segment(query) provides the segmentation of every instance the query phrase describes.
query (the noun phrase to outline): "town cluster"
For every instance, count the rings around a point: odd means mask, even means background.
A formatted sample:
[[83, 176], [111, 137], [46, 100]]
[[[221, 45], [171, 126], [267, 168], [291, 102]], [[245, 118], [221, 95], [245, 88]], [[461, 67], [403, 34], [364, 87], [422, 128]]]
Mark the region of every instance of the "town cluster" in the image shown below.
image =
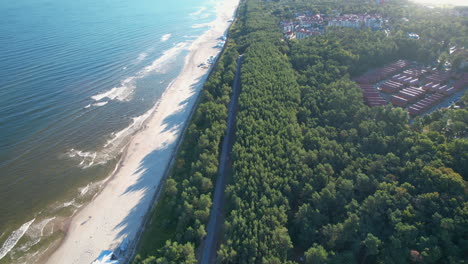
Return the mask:
[[300, 14], [296, 14], [296, 18], [292, 21], [282, 21], [281, 26], [283, 30], [284, 37], [288, 39], [302, 39], [322, 34], [325, 32], [326, 28], [331, 26], [336, 27], [346, 27], [358, 29], [365, 28], [369, 28], [373, 30], [378, 30], [383, 28], [383, 20], [380, 15], [362, 14], [327, 15], [319, 14], [310, 14], [310, 12]]
[[355, 79], [362, 90], [363, 94], [364, 100], [369, 106], [374, 106], [385, 105], [389, 102], [395, 106], [406, 108], [411, 116], [419, 115], [430, 111], [440, 106], [445, 102], [455, 101], [455, 97], [460, 96], [468, 85], [468, 73], [458, 73], [451, 71], [438, 70], [433, 68], [420, 66], [405, 60], [400, 60], [367, 73]]

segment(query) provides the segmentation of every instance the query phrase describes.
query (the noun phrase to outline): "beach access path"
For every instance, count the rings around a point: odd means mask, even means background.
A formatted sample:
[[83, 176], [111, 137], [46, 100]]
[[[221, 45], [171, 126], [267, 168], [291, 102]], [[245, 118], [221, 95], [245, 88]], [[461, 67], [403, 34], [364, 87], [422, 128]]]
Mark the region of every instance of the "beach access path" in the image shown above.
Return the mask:
[[237, 68], [234, 80], [232, 97], [228, 107], [228, 116], [226, 133], [223, 141], [218, 171], [218, 178], [216, 182], [215, 190], [213, 199], [213, 203], [207, 228], [207, 234], [205, 238], [201, 258], [201, 264], [206, 264], [215, 263], [218, 243], [222, 233], [223, 219], [223, 210], [225, 202], [225, 191], [227, 176], [229, 172], [232, 148], [234, 140], [235, 130], [235, 123], [238, 103], [238, 99], [240, 94], [240, 74], [243, 55], [240, 55], [237, 61]]
[[125, 238], [131, 243], [135, 242], [135, 238], [143, 223], [146, 215], [152, 205], [155, 195], [173, 156], [178, 141], [181, 137], [181, 133], [192, 111], [202, 86], [208, 75], [208, 70], [196, 66], [204, 62], [211, 56], [217, 56], [221, 50], [215, 47], [220, 36], [226, 33], [235, 13], [239, 0], [218, 0], [216, 10], [217, 16], [214, 22], [208, 23], [209, 29], [190, 45], [189, 54], [185, 57], [184, 66], [180, 74], [166, 90], [152, 112], [142, 129], [135, 134], [126, 147], [115, 173], [109, 177], [103, 190], [88, 204], [73, 216], [70, 222], [64, 239], [56, 251], [51, 254], [46, 263], [55, 264], [61, 263], [74, 264], [84, 264], [91, 263], [99, 254], [103, 250], [116, 250]]

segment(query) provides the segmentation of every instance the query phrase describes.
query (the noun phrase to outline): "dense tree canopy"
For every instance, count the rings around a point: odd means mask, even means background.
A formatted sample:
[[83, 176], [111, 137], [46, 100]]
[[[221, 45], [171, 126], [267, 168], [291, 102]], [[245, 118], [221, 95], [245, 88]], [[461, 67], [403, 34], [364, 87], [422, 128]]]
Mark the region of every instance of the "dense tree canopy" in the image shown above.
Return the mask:
[[[217, 254], [220, 263], [280, 263], [303, 260], [308, 263], [405, 263], [415, 259], [429, 263], [442, 262], [456, 262], [466, 258], [467, 246], [467, 220], [466, 183], [460, 174], [467, 175], [462, 160], [466, 160], [467, 146], [462, 144], [451, 145], [466, 133], [466, 109], [449, 112], [446, 117], [432, 117], [431, 127], [439, 132], [421, 131], [408, 125], [409, 117], [405, 111], [389, 107], [369, 108], [362, 103], [361, 93], [349, 77], [375, 66], [405, 57], [413, 44], [402, 40], [402, 36], [388, 37], [383, 32], [359, 31], [352, 29], [335, 30], [318, 37], [286, 43], [272, 41], [274, 33], [268, 25], [278, 21], [278, 17], [269, 16], [264, 10], [274, 10], [274, 4], [258, 1], [247, 1], [243, 11], [247, 13], [244, 22], [250, 28], [244, 32], [246, 62], [243, 66], [242, 88], [237, 123], [233, 183], [227, 190], [232, 204], [226, 221], [226, 240]], [[253, 26], [256, 20], [262, 21], [257, 27]], [[449, 126], [444, 125], [448, 119], [453, 120]]]
[[[230, 43], [204, 87], [203, 95], [186, 135], [173, 172], [166, 182], [163, 194], [154, 211], [153, 221], [145, 234], [140, 252], [144, 257], [135, 259], [135, 263], [193, 263], [198, 247], [206, 234], [205, 227], [209, 216], [219, 159], [219, 147], [226, 127], [227, 107], [238, 54], [244, 54], [238, 110], [231, 182], [226, 189], [228, 200], [222, 245], [218, 251], [217, 262], [222, 263], [460, 263], [468, 258], [468, 220], [467, 181], [468, 169], [467, 112], [465, 108], [440, 110], [409, 123], [409, 115], [402, 109], [389, 106], [370, 108], [363, 104], [361, 91], [350, 78], [372, 68], [402, 58], [432, 63], [448, 46], [465, 44], [468, 31], [466, 18], [451, 16], [442, 21], [445, 10], [421, 8], [402, 0], [395, 0], [384, 6], [376, 5], [374, 1], [348, 0], [278, 1], [244, 0], [240, 5], [236, 22], [230, 31]], [[346, 13], [382, 13], [393, 27], [390, 35], [379, 31], [345, 29], [333, 29], [320, 36], [303, 40], [283, 41], [279, 26], [280, 21], [291, 17], [299, 10], [316, 10], [329, 15], [335, 10]], [[421, 34], [421, 41], [409, 40], [405, 35], [409, 30]]]
[[195, 251], [206, 234], [206, 228], [212, 203], [212, 194], [219, 164], [219, 148], [226, 129], [227, 107], [230, 100], [231, 86], [234, 79], [238, 54], [237, 50], [233, 48], [234, 44], [231, 39], [227, 47], [204, 85], [199, 104], [187, 129], [174, 166], [170, 175], [164, 184], [163, 191], [153, 211], [150, 224], [146, 229], [139, 247], [139, 255], [134, 259], [134, 264], [165, 263], [196, 263]]

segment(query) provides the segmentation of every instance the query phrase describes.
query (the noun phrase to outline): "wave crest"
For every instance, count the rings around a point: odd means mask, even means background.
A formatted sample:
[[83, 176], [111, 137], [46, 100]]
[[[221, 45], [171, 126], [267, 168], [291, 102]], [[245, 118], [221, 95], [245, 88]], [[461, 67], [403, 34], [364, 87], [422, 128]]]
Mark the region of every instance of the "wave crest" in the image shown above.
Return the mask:
[[173, 35], [171, 34], [166, 34], [161, 37], [161, 42], [165, 42], [170, 39], [170, 37]]
[[148, 74], [153, 72], [160, 73], [166, 73], [168, 68], [167, 65], [168, 64], [174, 61], [176, 58], [182, 51], [188, 47], [188, 42], [181, 42], [176, 45], [172, 48], [163, 52], [163, 54], [150, 65], [144, 68], [140, 73], [142, 76], [146, 76]]
[[205, 7], [200, 7], [198, 10], [189, 14], [191, 16], [197, 16], [203, 13], [207, 8]]
[[102, 102], [98, 102], [93, 104], [89, 104], [83, 108], [85, 108], [85, 109], [89, 108], [93, 106], [98, 107], [106, 105], [108, 102], [109, 101], [104, 101]]
[[67, 153], [68, 157], [78, 159], [80, 162], [78, 166], [84, 169], [92, 166], [95, 164], [102, 164], [106, 162], [100, 156], [98, 159], [98, 154], [97, 152], [85, 151], [78, 150], [71, 148]]
[[12, 233], [3, 244], [2, 248], [0, 248], [0, 259], [1, 259], [7, 255], [13, 248], [23, 236], [35, 220], [35, 218], [30, 221], [23, 224], [21, 227], [14, 231]]
[[120, 85], [120, 86], [112, 88], [112, 89], [102, 93], [93, 96], [90, 98], [96, 101], [99, 101], [105, 98], [107, 98], [110, 100], [127, 101], [131, 99], [131, 95], [132, 95], [135, 88], [135, 81], [136, 77], [128, 77], [128, 78], [122, 81]]
[[[188, 47], [188, 42], [182, 42], [177, 44], [173, 47], [163, 52], [163, 54], [157, 59], [137, 73], [133, 76], [127, 78], [121, 82], [120, 86], [116, 87], [104, 92], [98, 94], [91, 97], [94, 101], [98, 102], [106, 98], [110, 100], [127, 101], [131, 100], [133, 94], [136, 87], [136, 81], [144, 77], [153, 72], [160, 73], [166, 73], [167, 69], [168, 69], [167, 64], [173, 62], [176, 58], [182, 51]], [[84, 108], [87, 108], [93, 106], [102, 106], [106, 103], [101, 102], [98, 104], [92, 104]]]

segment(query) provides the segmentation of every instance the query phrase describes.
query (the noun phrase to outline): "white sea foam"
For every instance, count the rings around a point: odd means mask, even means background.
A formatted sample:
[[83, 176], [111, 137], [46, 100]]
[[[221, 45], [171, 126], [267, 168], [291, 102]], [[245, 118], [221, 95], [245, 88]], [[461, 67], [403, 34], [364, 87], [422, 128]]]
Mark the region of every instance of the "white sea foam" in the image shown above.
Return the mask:
[[[44, 230], [48, 223], [49, 224], [53, 219], [54, 221], [55, 217], [50, 217], [52, 218], [47, 218], [37, 223], [31, 225], [27, 231], [24, 235], [30, 239], [20, 247], [16, 250], [19, 251], [24, 252], [28, 251], [31, 247], [39, 243], [44, 235]], [[49, 231], [49, 235], [51, 234]]]
[[85, 169], [89, 168], [96, 165], [101, 165], [105, 164], [116, 156], [117, 152], [113, 149], [109, 148], [99, 152], [95, 151], [84, 151], [71, 148], [65, 155], [71, 158], [76, 160], [79, 162], [78, 167]]
[[141, 53], [140, 53], [134, 63], [135, 64], [137, 64], [141, 62], [145, 59], [147, 58], [148, 54], [149, 53], [143, 52]]
[[141, 115], [133, 118], [131, 124], [125, 128], [119, 131], [112, 134], [112, 139], [111, 139], [106, 143], [105, 148], [107, 148], [111, 146], [121, 146], [124, 140], [135, 132], [141, 128], [144, 123], [151, 114], [153, 110], [153, 107], [152, 109]]
[[91, 98], [96, 101], [99, 101], [105, 98], [107, 98], [110, 100], [126, 101], [130, 100], [132, 95], [135, 88], [135, 85], [136, 77], [134, 76], [127, 78], [121, 82], [120, 86], [112, 88], [112, 89], [102, 93], [92, 96]]
[[24, 223], [21, 227], [14, 231], [12, 233], [7, 239], [0, 250], [0, 259], [1, 259], [7, 255], [5, 254], [8, 254], [23, 236], [35, 220], [35, 217], [34, 219], [28, 222]]
[[[141, 115], [133, 118], [132, 123], [123, 129], [117, 132], [112, 133], [110, 138], [105, 144], [103, 149], [98, 152], [75, 150], [77, 149], [70, 149], [67, 153], [67, 157], [76, 159], [80, 162], [78, 166], [84, 169], [88, 168], [94, 165], [98, 165], [107, 163], [110, 160], [116, 157], [120, 153], [130, 137], [132, 135], [137, 131], [141, 129], [145, 123], [145, 122], [151, 115], [157, 107], [159, 103], [156, 103], [153, 107]], [[89, 190], [93, 186], [87, 185], [86, 187], [79, 189], [81, 196], [85, 195]], [[169, 88], [174, 82], [174, 80], [168, 84]]]
[[87, 185], [84, 187], [79, 189], [81, 197], [82, 196], [83, 196], [89, 191], [90, 185], [89, 183], [88, 185]]
[[88, 105], [84, 107], [86, 109], [91, 107], [92, 106], [98, 107], [106, 105], [109, 101], [102, 101], [104, 102], [99, 102], [92, 104], [88, 104]]
[[99, 156], [98, 158], [98, 154], [97, 152], [76, 150], [76, 149], [71, 148], [67, 153], [68, 157], [77, 159], [80, 161], [79, 166], [80, 167], [85, 169], [90, 167], [95, 164], [103, 164], [107, 162], [106, 158]]
[[97, 107], [102, 106], [103, 106], [107, 104], [109, 102], [107, 101], [102, 101], [104, 102], [99, 102], [92, 105], [95, 106], [99, 106]]
[[[110, 100], [127, 101], [131, 100], [134, 91], [136, 87], [136, 81], [144, 77], [153, 72], [161, 73], [165, 73], [167, 69], [167, 64], [173, 62], [176, 58], [182, 51], [188, 47], [189, 42], [182, 42], [177, 44], [173, 47], [163, 52], [161, 56], [152, 63], [144, 68], [133, 76], [127, 78], [121, 82], [120, 86], [111, 89], [91, 97], [95, 101], [100, 101], [106, 98]], [[87, 107], [94, 106], [92, 105]]]
[[188, 42], [181, 42], [176, 45], [170, 49], [163, 52], [163, 54], [150, 65], [144, 68], [140, 73], [140, 75], [145, 76], [151, 72], [164, 73], [166, 72], [168, 67], [166, 67], [169, 63], [173, 62], [176, 58], [182, 51], [188, 47]]
[[[95, 165], [99, 165], [106, 164], [110, 160], [116, 157], [120, 152], [127, 142], [129, 137], [138, 130], [140, 129], [146, 120], [151, 114], [154, 108], [141, 115], [133, 118], [131, 124], [123, 129], [117, 132], [111, 134], [111, 139], [108, 140], [103, 149], [98, 152], [92, 151], [85, 151], [74, 149], [70, 149], [67, 153], [67, 157], [75, 159], [79, 162], [78, 166], [83, 169], [86, 169]], [[89, 189], [89, 185], [79, 190], [82, 196], [86, 194]]]
[[201, 7], [196, 11], [195, 12], [188, 14], [191, 16], [197, 16], [204, 12], [207, 8], [205, 7]]
[[[80, 168], [85, 169], [92, 166], [105, 164], [110, 160], [116, 157], [120, 152], [128, 141], [129, 136], [139, 130], [147, 119], [152, 113], [157, 105], [155, 105], [145, 113], [139, 116], [133, 118], [132, 122], [130, 125], [119, 131], [111, 134], [111, 137], [104, 146], [102, 150], [96, 151], [86, 151], [71, 148], [66, 154], [70, 158], [78, 160]], [[170, 49], [166, 50], [163, 54], [150, 65], [149, 65], [143, 69], [134, 76], [128, 78], [122, 82], [122, 87], [116, 87], [106, 92], [93, 96], [92, 99], [98, 102], [85, 107], [86, 108], [93, 106], [101, 106], [107, 104], [108, 101], [102, 102], [103, 98], [108, 98], [111, 100], [122, 100], [125, 98], [129, 98], [133, 92], [136, 80], [154, 72], [163, 73], [167, 71], [170, 63], [172, 63], [183, 50], [188, 48], [190, 42], [182, 42], [175, 45]], [[168, 86], [169, 86], [173, 83], [171, 82]]]
[[[38, 223], [37, 225], [33, 225], [30, 231], [38, 234], [36, 235], [40, 235], [41, 238], [44, 234], [44, 230], [48, 223], [49, 223], [56, 218], [54, 217], [50, 217], [52, 218], [47, 218]], [[29, 234], [29, 231], [28, 232]]]
[[64, 202], [63, 204], [63, 208], [69, 207], [70, 206], [75, 205], [75, 199], [72, 199], [72, 200], [68, 202]]
[[169, 40], [169, 38], [173, 35], [171, 34], [166, 34], [161, 37], [161, 42], [165, 42], [165, 41]]

